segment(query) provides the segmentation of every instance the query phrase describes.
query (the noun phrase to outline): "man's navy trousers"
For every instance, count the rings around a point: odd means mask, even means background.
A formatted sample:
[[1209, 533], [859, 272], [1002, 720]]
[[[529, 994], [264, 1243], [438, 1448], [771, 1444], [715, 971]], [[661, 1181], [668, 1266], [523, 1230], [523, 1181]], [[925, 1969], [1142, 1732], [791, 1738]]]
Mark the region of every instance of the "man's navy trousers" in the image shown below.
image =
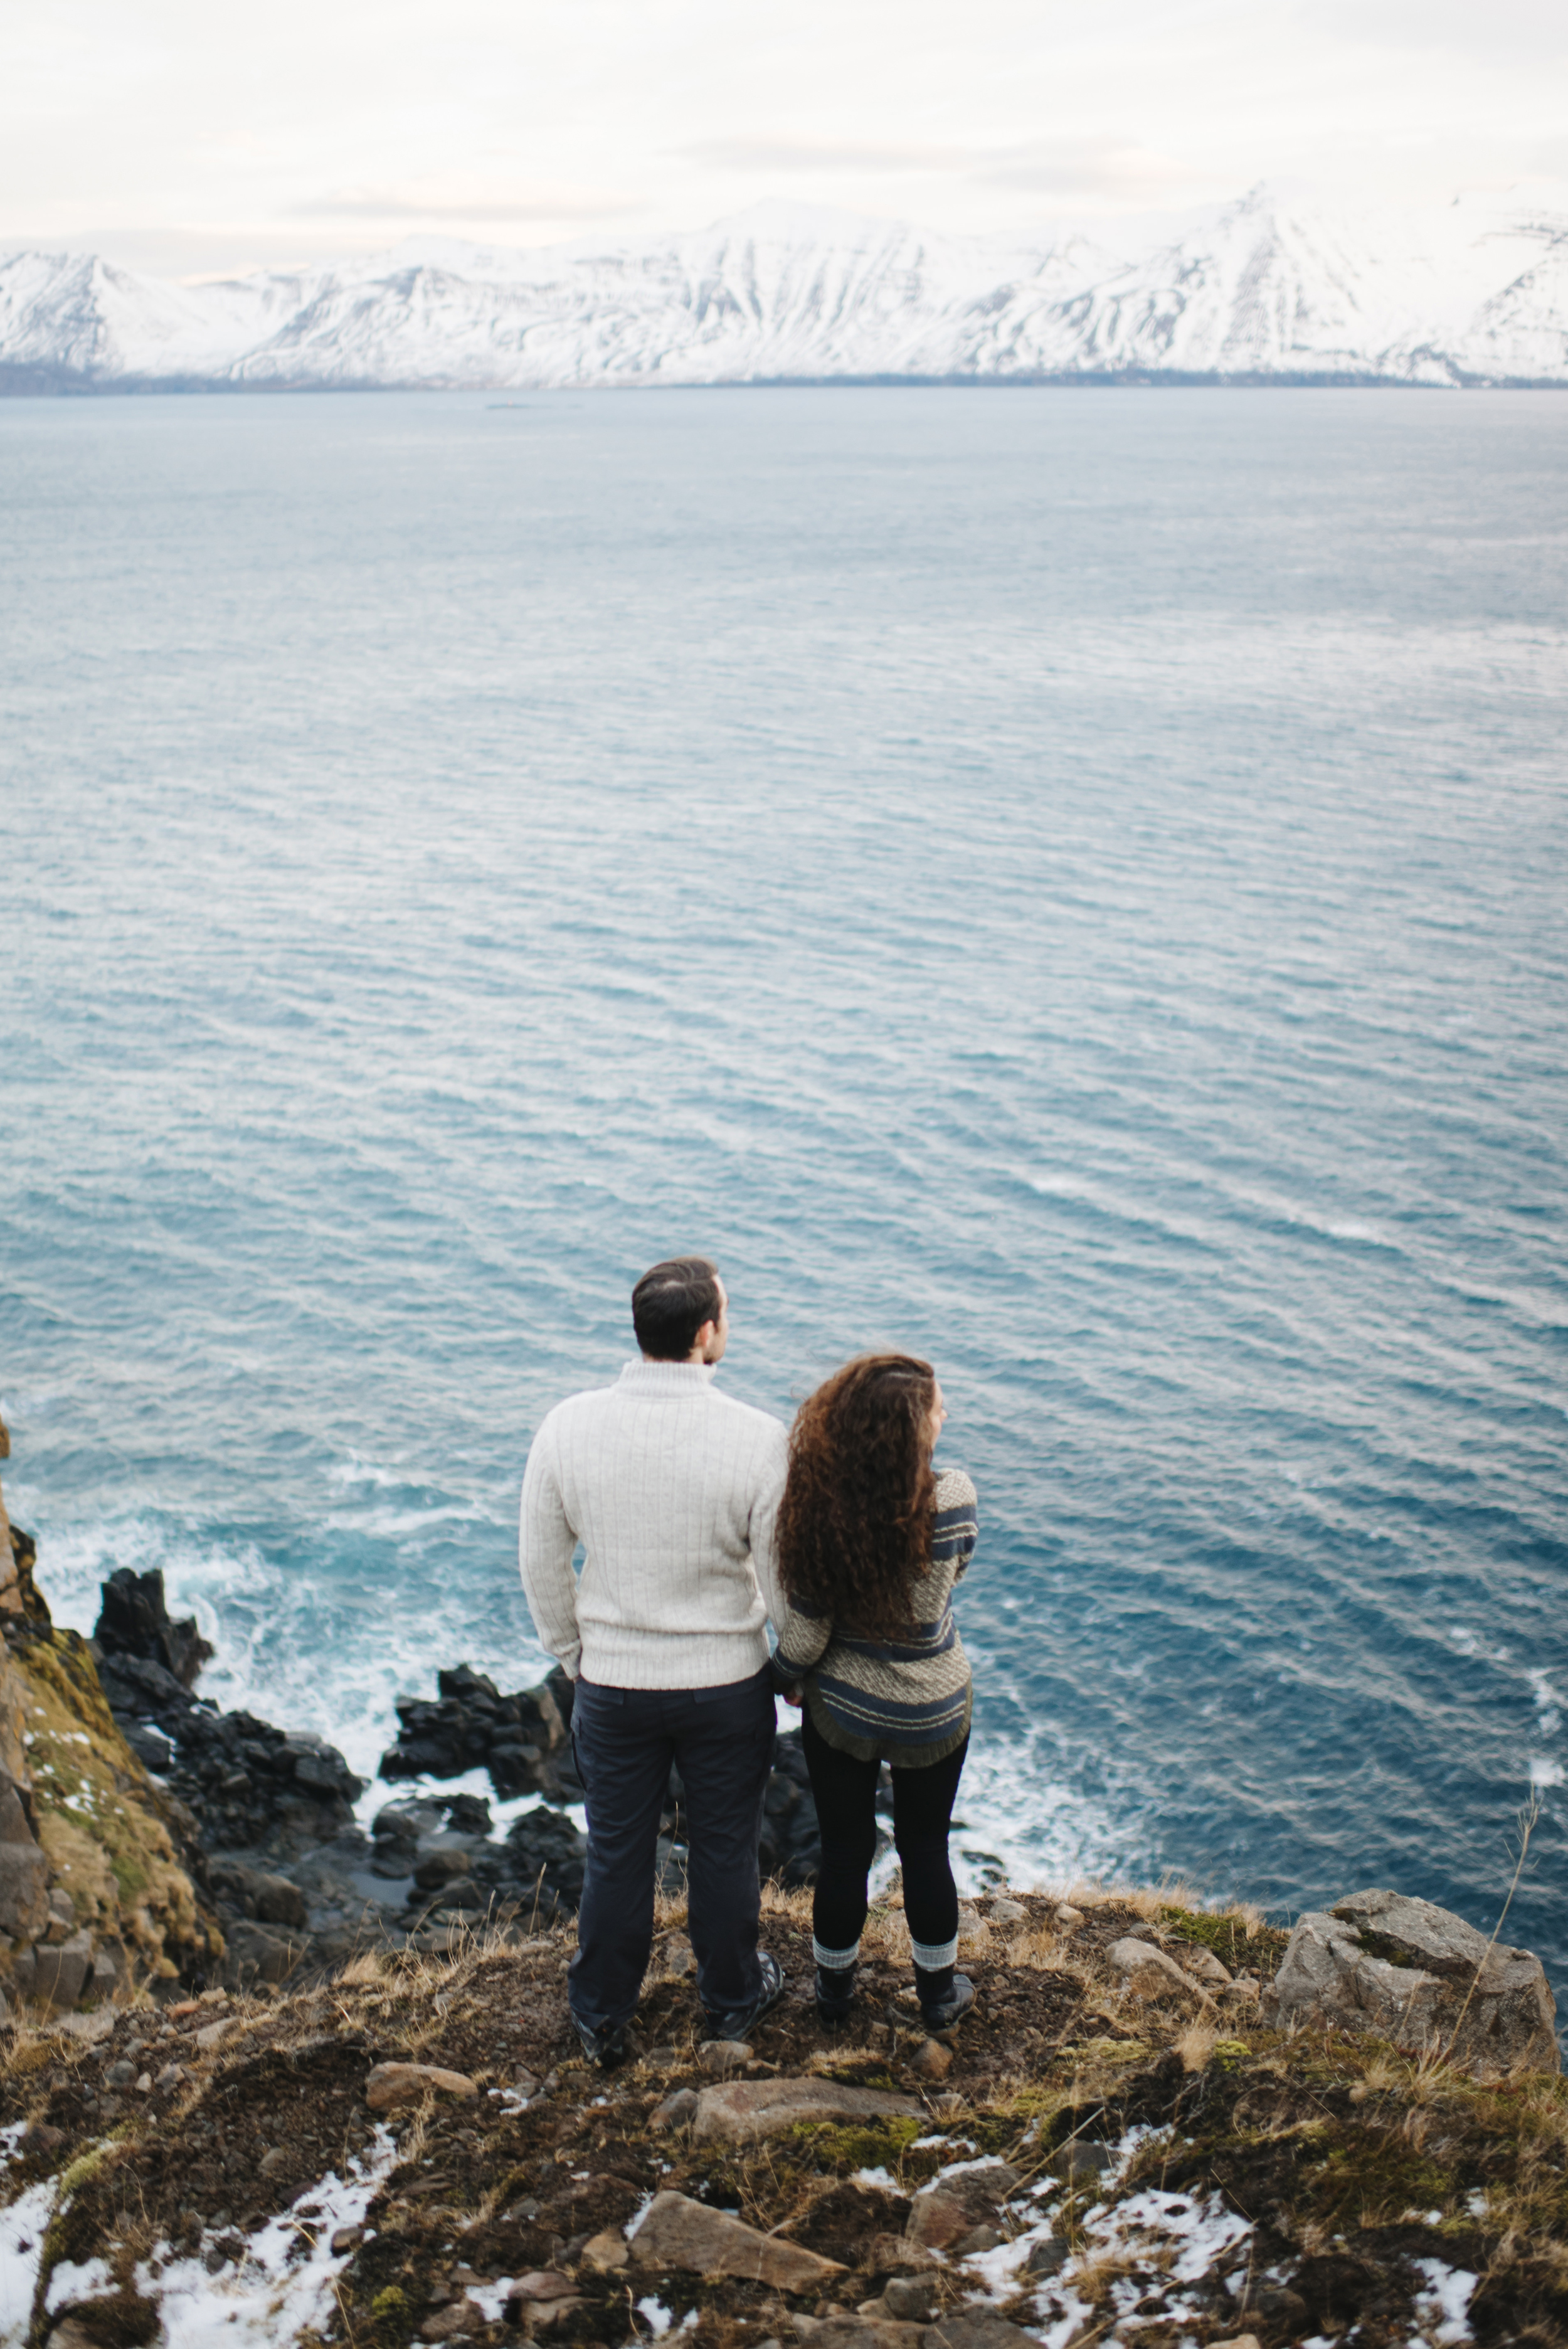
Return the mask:
[[776, 1715], [770, 1672], [766, 1665], [746, 1681], [695, 1690], [634, 1690], [578, 1681], [570, 1728], [576, 1765], [586, 1793], [588, 1854], [578, 1925], [579, 1947], [569, 1971], [568, 1996], [574, 2019], [594, 2032], [625, 2023], [634, 2013], [652, 1945], [657, 1835], [673, 1763], [681, 1775], [688, 1844], [688, 1922], [702, 2005], [717, 2021], [746, 2015], [762, 1990], [757, 1940], [760, 1907], [758, 1859], [763, 1799], [774, 1749]]

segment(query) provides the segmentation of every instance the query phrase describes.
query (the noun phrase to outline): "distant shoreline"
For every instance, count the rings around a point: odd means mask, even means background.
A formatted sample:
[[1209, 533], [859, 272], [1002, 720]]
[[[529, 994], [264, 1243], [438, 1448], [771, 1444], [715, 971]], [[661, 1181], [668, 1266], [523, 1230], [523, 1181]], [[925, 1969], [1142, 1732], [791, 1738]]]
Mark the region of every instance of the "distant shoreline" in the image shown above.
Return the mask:
[[0, 398], [93, 398], [171, 397], [337, 396], [346, 394], [405, 393], [459, 395], [506, 406], [527, 399], [562, 396], [810, 389], [910, 389], [1057, 390], [1084, 388], [1098, 389], [1335, 389], [1429, 394], [1475, 391], [1568, 391], [1568, 381], [1562, 378], [1478, 377], [1439, 382], [1387, 375], [1320, 372], [1190, 373], [1145, 369], [1099, 373], [797, 376], [744, 377], [683, 383], [645, 380], [518, 386], [366, 378], [329, 383], [304, 378], [259, 382], [190, 377], [103, 379], [0, 364]]

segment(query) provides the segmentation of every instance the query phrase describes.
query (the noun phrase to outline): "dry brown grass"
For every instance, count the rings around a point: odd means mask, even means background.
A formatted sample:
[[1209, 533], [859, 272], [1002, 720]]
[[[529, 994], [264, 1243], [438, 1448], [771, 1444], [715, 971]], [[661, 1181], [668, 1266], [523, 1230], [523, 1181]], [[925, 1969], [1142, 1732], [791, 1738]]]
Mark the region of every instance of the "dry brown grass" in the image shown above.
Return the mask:
[[1174, 2051], [1180, 2055], [1186, 2072], [1194, 2074], [1202, 2071], [1212, 2055], [1219, 2035], [1216, 2030], [1206, 2021], [1200, 2020], [1192, 2022], [1173, 2043]]

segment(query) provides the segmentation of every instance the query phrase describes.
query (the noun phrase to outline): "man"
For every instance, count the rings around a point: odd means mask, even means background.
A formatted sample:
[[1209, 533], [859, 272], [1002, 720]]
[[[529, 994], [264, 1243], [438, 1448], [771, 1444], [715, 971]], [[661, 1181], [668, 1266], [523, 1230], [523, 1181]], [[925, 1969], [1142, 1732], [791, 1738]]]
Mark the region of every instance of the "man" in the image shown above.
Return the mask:
[[[701, 2001], [716, 2036], [741, 2038], [783, 1995], [783, 1970], [756, 1945], [760, 1908], [757, 1853], [776, 1725], [766, 1631], [775, 1523], [787, 1468], [787, 1432], [775, 1419], [718, 1392], [712, 1381], [728, 1340], [728, 1300], [715, 1265], [695, 1257], [655, 1264], [633, 1290], [633, 1320], [642, 1359], [625, 1365], [616, 1384], [573, 1396], [547, 1414], [531, 1449], [522, 1486], [520, 1551], [522, 1582], [542, 1642], [576, 1682], [571, 1737], [588, 1806], [588, 1860], [568, 1994], [573, 2022], [589, 2058], [607, 2069], [619, 2064], [652, 1944], [656, 1835], [673, 1762], [683, 1780], [688, 1839], [689, 1926]], [[576, 1582], [572, 1561], [579, 1540], [586, 1555]]]

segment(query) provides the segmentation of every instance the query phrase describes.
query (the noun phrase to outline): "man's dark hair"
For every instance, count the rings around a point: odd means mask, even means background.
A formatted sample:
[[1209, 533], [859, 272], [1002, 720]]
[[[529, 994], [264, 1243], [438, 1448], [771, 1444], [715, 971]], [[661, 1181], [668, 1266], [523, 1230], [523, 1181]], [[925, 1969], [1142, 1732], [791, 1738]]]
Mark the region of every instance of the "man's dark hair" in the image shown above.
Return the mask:
[[648, 1269], [634, 1287], [632, 1299], [634, 1328], [641, 1352], [659, 1361], [686, 1361], [704, 1323], [719, 1317], [722, 1300], [717, 1268], [710, 1259], [694, 1257], [664, 1261]]

